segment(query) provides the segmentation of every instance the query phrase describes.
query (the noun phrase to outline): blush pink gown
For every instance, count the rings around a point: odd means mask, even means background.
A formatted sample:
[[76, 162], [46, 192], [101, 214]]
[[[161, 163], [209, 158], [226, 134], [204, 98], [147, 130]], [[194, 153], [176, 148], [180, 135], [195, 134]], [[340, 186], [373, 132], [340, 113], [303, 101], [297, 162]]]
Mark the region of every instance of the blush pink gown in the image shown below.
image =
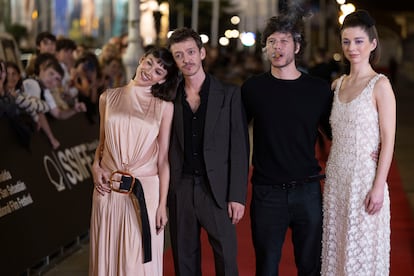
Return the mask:
[[153, 276], [162, 276], [164, 233], [156, 234], [155, 218], [159, 200], [159, 183], [157, 161], [159, 148], [157, 141], [162, 115], [167, 104], [172, 104], [153, 97], [149, 90], [141, 87], [134, 86], [132, 80], [127, 86], [106, 91], [106, 112], [104, 120], [105, 130], [105, 139], [103, 155], [101, 163], [102, 168], [110, 172], [117, 170], [126, 170], [141, 181], [144, 191], [151, 231], [152, 247], [152, 262], [143, 263], [143, 252], [141, 230], [141, 223], [139, 205], [134, 195], [112, 192], [103, 196], [95, 190], [93, 195], [90, 231], [90, 252], [89, 275], [114, 276], [130, 275]]

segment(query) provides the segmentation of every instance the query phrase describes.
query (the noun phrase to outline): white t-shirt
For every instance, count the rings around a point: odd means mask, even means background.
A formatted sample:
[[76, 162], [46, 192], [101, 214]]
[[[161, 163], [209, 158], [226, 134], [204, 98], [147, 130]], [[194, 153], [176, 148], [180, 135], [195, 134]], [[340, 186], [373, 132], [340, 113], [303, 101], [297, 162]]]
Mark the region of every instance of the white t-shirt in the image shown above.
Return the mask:
[[[35, 98], [41, 99], [41, 89], [40, 85], [38, 81], [34, 79], [28, 78], [23, 81], [23, 85], [25, 93], [30, 96], [37, 97]], [[53, 96], [50, 91], [49, 89], [45, 88], [44, 91], [44, 100], [49, 106], [51, 110], [56, 108], [57, 106]]]

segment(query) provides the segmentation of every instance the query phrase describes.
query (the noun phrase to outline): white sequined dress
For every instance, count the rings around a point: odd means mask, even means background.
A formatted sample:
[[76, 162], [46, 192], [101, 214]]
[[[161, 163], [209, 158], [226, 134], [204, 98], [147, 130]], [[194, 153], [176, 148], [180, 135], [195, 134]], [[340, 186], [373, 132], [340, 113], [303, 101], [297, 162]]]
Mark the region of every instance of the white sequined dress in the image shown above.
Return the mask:
[[332, 145], [326, 168], [326, 181], [324, 186], [323, 209], [324, 216], [323, 227], [322, 270], [320, 275], [339, 276], [343, 275], [354, 276], [382, 276], [389, 275], [390, 241], [390, 204], [388, 186], [385, 184], [384, 202], [380, 212], [374, 215], [368, 215], [364, 208], [364, 199], [373, 185], [377, 164], [371, 157], [371, 153], [378, 149], [380, 141], [380, 134], [377, 111], [372, 100], [373, 87], [378, 79], [385, 76], [379, 74], [371, 79], [359, 96], [348, 103], [341, 102], [337, 96], [344, 76], [339, 79], [334, 94], [333, 106], [330, 119], [333, 136]]

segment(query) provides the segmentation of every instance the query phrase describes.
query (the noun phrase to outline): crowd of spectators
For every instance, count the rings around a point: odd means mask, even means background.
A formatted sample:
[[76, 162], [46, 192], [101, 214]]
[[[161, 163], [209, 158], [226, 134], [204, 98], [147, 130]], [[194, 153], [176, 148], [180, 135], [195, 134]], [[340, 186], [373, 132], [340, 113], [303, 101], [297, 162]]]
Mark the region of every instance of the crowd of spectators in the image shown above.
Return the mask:
[[[122, 58], [127, 46], [127, 35], [114, 37], [107, 41], [98, 55], [93, 51], [67, 37], [57, 37], [49, 32], [40, 32], [36, 38], [36, 50], [27, 63], [25, 70], [21, 70], [19, 66], [11, 62], [4, 62], [4, 78], [0, 80], [0, 117], [7, 117], [12, 123], [13, 128], [17, 130], [19, 140], [25, 145], [30, 145], [30, 136], [38, 130], [45, 134], [53, 149], [57, 149], [60, 145], [59, 138], [55, 136], [48, 122], [55, 119], [62, 120], [67, 119], [80, 112], [84, 113], [88, 121], [92, 124], [96, 123], [98, 119], [98, 102], [99, 96], [105, 89], [123, 86], [127, 82], [125, 69]], [[225, 48], [210, 48], [209, 45], [205, 45], [208, 49], [204, 64], [207, 72], [217, 75], [222, 80], [239, 85], [250, 76], [257, 74], [266, 70], [261, 52], [238, 52], [230, 51]], [[340, 68], [325, 56], [319, 58], [321, 50], [315, 54], [315, 60], [309, 64], [309, 73], [322, 78], [326, 77], [328, 82], [337, 74]]]
[[32, 55], [24, 70], [17, 64], [13, 62], [0, 60], [0, 118], [8, 120], [10, 126], [17, 136], [18, 141], [24, 146], [29, 148], [32, 135], [39, 131], [49, 142], [52, 148], [57, 150], [60, 146], [60, 137], [56, 137], [49, 123], [52, 120], [66, 120], [78, 113], [84, 113], [89, 123], [94, 124], [98, 121], [98, 103], [99, 95], [107, 88], [119, 87], [126, 83], [125, 71], [122, 59], [122, 40], [111, 39], [103, 48], [102, 54], [98, 55], [93, 51], [67, 37], [57, 37], [49, 32], [40, 32], [36, 38], [36, 51]]

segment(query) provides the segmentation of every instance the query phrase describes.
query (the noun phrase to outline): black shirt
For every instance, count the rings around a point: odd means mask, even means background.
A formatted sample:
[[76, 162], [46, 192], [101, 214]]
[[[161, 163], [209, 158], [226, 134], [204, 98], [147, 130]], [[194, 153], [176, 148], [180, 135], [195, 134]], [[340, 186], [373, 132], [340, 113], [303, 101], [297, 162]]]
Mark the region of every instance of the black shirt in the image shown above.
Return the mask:
[[276, 184], [305, 178], [319, 173], [320, 169], [319, 164], [315, 156], [315, 146], [318, 127], [322, 126], [329, 133], [329, 118], [333, 95], [327, 82], [304, 73], [296, 80], [284, 80], [275, 78], [269, 71], [260, 75], [250, 78], [242, 86], [242, 97], [249, 122], [253, 119], [253, 153], [252, 162], [254, 168], [252, 182], [263, 184]]
[[185, 174], [198, 175], [205, 175], [206, 173], [203, 151], [204, 129], [207, 107], [208, 96], [210, 81], [208, 74], [206, 77], [202, 85], [200, 93], [200, 104], [196, 112], [192, 111], [190, 106], [186, 99], [186, 95], [184, 87], [184, 80], [181, 84], [179, 92], [183, 94], [182, 101], [183, 111], [184, 133], [184, 158], [183, 171]]

